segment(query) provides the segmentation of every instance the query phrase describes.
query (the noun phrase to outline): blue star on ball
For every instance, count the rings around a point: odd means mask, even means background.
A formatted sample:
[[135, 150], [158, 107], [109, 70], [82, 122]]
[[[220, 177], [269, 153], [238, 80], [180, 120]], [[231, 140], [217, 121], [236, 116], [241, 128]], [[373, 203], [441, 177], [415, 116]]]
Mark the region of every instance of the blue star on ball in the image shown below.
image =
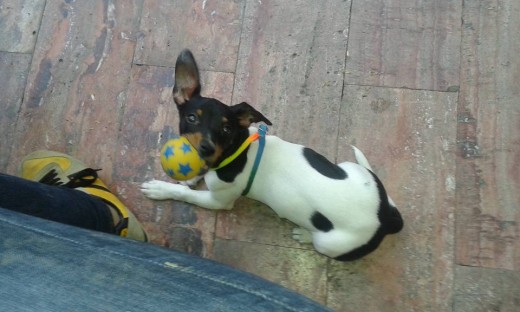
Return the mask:
[[180, 149], [185, 153], [183, 154], [186, 154], [192, 152], [191, 147], [189, 144], [185, 143], [183, 143]]
[[167, 160], [169, 157], [170, 156], [174, 156], [174, 151], [173, 147], [169, 146], [168, 146], [164, 152], [164, 155]]
[[191, 172], [194, 170], [190, 167], [189, 163], [185, 163], [187, 164], [179, 164], [179, 172], [185, 176], [186, 176]]

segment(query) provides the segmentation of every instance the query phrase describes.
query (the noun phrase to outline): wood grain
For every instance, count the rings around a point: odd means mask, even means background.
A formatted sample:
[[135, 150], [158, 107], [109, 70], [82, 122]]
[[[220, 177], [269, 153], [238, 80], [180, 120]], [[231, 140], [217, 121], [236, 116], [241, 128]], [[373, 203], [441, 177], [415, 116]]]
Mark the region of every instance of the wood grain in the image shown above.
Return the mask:
[[367, 1], [354, 1], [352, 7], [345, 80], [349, 84], [355, 84], [445, 91], [459, 85], [459, 61], [461, 1], [453, 0], [439, 1], [381, 0], [369, 0]]
[[69, 153], [98, 168], [104, 168], [100, 175], [109, 183], [111, 179], [112, 167], [114, 160], [114, 143], [117, 139], [125, 94], [130, 75], [131, 62], [136, 42], [128, 37], [137, 30], [141, 0], [133, 1], [98, 1], [63, 3], [56, 1], [49, 2], [46, 7], [24, 97], [24, 102], [21, 113], [24, 117], [17, 125], [16, 147], [13, 151], [16, 158], [38, 149], [50, 149]]
[[458, 111], [458, 127], [457, 140], [459, 147], [457, 163], [458, 191], [457, 196], [458, 207], [457, 214], [457, 263], [466, 265], [520, 270], [520, 192], [520, 163], [520, 94], [518, 84], [520, 77], [520, 60], [517, 55], [520, 50], [520, 21], [516, 17], [520, 11], [520, 3], [516, 1], [490, 1], [466, 3], [463, 13], [464, 24], [463, 30], [461, 78], [465, 83], [461, 85], [460, 105]]
[[19, 112], [23, 99], [23, 94], [30, 65], [31, 58], [31, 54], [19, 54], [0, 52], [0, 73], [10, 73], [7, 75], [0, 75], [0, 85], [2, 89], [0, 101], [0, 128], [3, 136], [0, 142], [0, 172], [6, 172], [9, 161], [9, 157], [14, 139], [15, 130]]
[[246, 101], [262, 112], [274, 124], [270, 131], [290, 141], [309, 146], [332, 158], [336, 150], [334, 144], [336, 136], [344, 67], [350, 2], [338, 0], [325, 2], [306, 0], [297, 2], [267, 1], [256, 1], [248, 2], [245, 15], [233, 99], [235, 103]]
[[33, 53], [36, 40], [38, 34], [41, 20], [46, 1], [44, 0], [5, 0], [0, 3], [0, 35], [0, 51], [22, 53]]
[[240, 38], [243, 9], [246, 1], [209, 1], [205, 0], [187, 1], [169, 1], [151, 0], [145, 1], [135, 57], [135, 63], [139, 64], [169, 66], [173, 67], [180, 51], [185, 48], [190, 48], [194, 54], [201, 70], [208, 70], [224, 72], [234, 72], [235, 68], [238, 48]]
[[517, 311], [520, 304], [520, 293], [517, 288], [520, 283], [520, 272], [501, 269], [478, 268], [466, 266], [457, 266], [455, 270], [456, 276], [454, 287], [454, 300], [453, 311], [473, 311], [477, 312], [492, 311]]

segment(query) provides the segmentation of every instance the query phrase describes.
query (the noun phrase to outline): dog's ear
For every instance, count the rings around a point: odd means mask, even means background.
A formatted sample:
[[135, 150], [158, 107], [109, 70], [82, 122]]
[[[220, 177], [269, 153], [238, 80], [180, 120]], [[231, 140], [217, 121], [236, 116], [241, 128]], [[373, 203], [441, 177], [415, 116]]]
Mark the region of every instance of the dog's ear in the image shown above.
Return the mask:
[[253, 123], [262, 122], [266, 123], [268, 125], [273, 125], [266, 117], [256, 110], [246, 102], [242, 102], [242, 103], [234, 105], [230, 107], [233, 112], [237, 115], [239, 122], [240, 126], [247, 128]]
[[185, 48], [178, 56], [175, 67], [175, 80], [173, 90], [173, 97], [176, 104], [181, 105], [193, 97], [200, 94], [200, 80], [198, 67], [191, 51]]

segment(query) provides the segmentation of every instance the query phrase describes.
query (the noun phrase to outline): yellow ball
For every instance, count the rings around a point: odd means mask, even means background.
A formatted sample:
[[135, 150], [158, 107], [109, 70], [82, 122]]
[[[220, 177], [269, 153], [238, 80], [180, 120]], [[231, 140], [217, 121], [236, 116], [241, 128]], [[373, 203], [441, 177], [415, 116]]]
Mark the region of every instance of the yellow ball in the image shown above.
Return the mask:
[[204, 160], [200, 158], [197, 151], [195, 149], [186, 138], [181, 136], [181, 137], [169, 140], [161, 149], [160, 158], [162, 167], [166, 174], [175, 180], [183, 181], [188, 180], [206, 172], [206, 166]]

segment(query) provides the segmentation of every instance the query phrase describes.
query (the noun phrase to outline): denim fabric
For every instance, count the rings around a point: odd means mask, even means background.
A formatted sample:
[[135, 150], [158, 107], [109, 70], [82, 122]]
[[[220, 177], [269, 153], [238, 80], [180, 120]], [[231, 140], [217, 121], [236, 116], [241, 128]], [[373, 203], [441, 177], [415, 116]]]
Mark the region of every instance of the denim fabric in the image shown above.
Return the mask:
[[0, 207], [53, 221], [98, 231], [109, 233], [115, 233], [113, 221], [107, 206], [103, 201], [85, 193], [80, 191], [64, 187], [56, 186], [52, 186], [0, 173]]
[[306, 298], [274, 284], [215, 262], [149, 244], [134, 241], [103, 233], [86, 230], [37, 218], [0, 208], [0, 310], [7, 311], [243, 311], [325, 311], [325, 308]]

